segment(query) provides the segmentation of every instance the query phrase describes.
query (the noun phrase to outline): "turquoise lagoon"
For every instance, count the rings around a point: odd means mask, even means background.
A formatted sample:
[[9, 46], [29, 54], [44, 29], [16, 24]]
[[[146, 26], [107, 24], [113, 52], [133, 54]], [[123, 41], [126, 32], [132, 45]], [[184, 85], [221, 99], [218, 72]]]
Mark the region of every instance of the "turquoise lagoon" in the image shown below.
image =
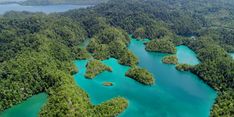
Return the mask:
[[[197, 76], [189, 72], [181, 72], [176, 70], [174, 65], [168, 65], [161, 62], [161, 59], [168, 54], [149, 52], [145, 51], [145, 47], [143, 41], [139, 41], [132, 39], [129, 49], [139, 58], [139, 66], [148, 69], [155, 76], [156, 80], [156, 84], [152, 86], [145, 86], [125, 76], [125, 72], [129, 69], [129, 67], [118, 64], [117, 60], [112, 58], [102, 62], [107, 65], [112, 67], [113, 72], [104, 72], [102, 73], [92, 80], [86, 79], [84, 76], [86, 69], [85, 65], [87, 64], [88, 60], [84, 60], [76, 61], [75, 63], [79, 69], [79, 73], [74, 76], [77, 84], [85, 90], [89, 95], [91, 102], [96, 105], [108, 100], [114, 97], [120, 96], [124, 97], [128, 100], [129, 104], [128, 108], [118, 116], [123, 117], [208, 117], [213, 104], [217, 95], [215, 91], [206, 84], [200, 80]], [[187, 63], [193, 65], [198, 64], [199, 62], [196, 57], [196, 56], [188, 47], [184, 46], [178, 46], [177, 49], [178, 50], [177, 54], [180, 63]], [[103, 82], [113, 82], [114, 85], [110, 87], [103, 86]]]
[[176, 49], [177, 49], [177, 53], [176, 54], [178, 58], [178, 62], [181, 64], [183, 64], [196, 65], [200, 63], [200, 62], [197, 58], [195, 52], [194, 52], [189, 48], [187, 46], [181, 45], [182, 46], [177, 46]]
[[37, 117], [37, 116], [40, 111], [40, 110], [47, 100], [47, 94], [43, 93], [40, 93], [40, 94], [32, 96], [32, 97], [21, 103], [12, 107], [13, 108], [10, 108], [1, 113], [0, 112], [0, 117]]

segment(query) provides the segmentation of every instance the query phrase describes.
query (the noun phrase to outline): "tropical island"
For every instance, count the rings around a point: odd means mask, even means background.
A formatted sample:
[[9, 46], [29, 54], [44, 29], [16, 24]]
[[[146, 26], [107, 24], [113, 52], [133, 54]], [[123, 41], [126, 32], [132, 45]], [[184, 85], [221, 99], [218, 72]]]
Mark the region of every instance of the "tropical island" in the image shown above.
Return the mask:
[[113, 86], [113, 83], [111, 82], [104, 82], [103, 85], [106, 86]]
[[[0, 111], [3, 111], [27, 99], [32, 96], [43, 92], [48, 94], [48, 101], [40, 112], [40, 116], [45, 117], [58, 115], [65, 116], [117, 116], [127, 108], [128, 104], [127, 100], [121, 97], [114, 98], [96, 106], [91, 104], [85, 91], [80, 87], [76, 85], [72, 76], [78, 71], [74, 69], [73, 61], [79, 59], [93, 58], [99, 60], [103, 60], [112, 57], [118, 59], [120, 64], [131, 66], [128, 76], [144, 84], [153, 84], [153, 79], [151, 74], [142, 68], [135, 68], [138, 62], [138, 58], [127, 48], [130, 43], [129, 33], [138, 38], [146, 38], [153, 39], [146, 46], [146, 50], [156, 52], [170, 53], [174, 54], [176, 50], [174, 45], [185, 45], [192, 49], [197, 55], [201, 63], [190, 68], [184, 65], [176, 68], [183, 70], [188, 69], [217, 91], [218, 95], [209, 115], [213, 117], [222, 116], [233, 116], [234, 100], [234, 93], [233, 89], [234, 79], [234, 60], [227, 54], [234, 51], [234, 26], [233, 19], [234, 3], [232, 0], [218, 1], [205, 0], [197, 1], [187, 1], [181, 0], [177, 1], [159, 0], [112, 0], [110, 1], [87, 9], [73, 10], [62, 13], [47, 14], [41, 13], [17, 12], [9, 12], [0, 17], [0, 94], [1, 98], [0, 103]], [[89, 37], [91, 40], [87, 47], [82, 49], [78, 47]], [[187, 37], [191, 35], [198, 36], [195, 40]]]
[[163, 63], [168, 64], [177, 64], [178, 63], [178, 59], [176, 55], [168, 55], [170, 56], [166, 56], [162, 59]]
[[87, 63], [86, 67], [87, 69], [85, 75], [86, 78], [90, 78], [91, 79], [95, 77], [99, 74], [105, 71], [109, 71], [110, 72], [112, 71], [111, 67], [108, 66], [102, 63], [101, 61], [97, 60], [91, 60]]
[[160, 52], [165, 53], [174, 54], [176, 53], [176, 49], [173, 43], [170, 41], [166, 39], [154, 39], [150, 41], [151, 42], [146, 43], [146, 49], [147, 51], [156, 52]]
[[139, 82], [140, 83], [141, 83], [145, 85], [153, 85], [155, 83], [155, 79], [152, 74], [145, 69], [137, 67], [132, 67], [134, 68], [129, 69], [126, 73], [125, 75]]

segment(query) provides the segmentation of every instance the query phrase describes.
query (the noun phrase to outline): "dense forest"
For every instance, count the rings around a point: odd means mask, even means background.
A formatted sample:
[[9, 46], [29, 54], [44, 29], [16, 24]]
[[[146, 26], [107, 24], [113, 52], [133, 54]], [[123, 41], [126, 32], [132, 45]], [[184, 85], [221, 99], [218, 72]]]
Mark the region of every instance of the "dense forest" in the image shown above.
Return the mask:
[[[71, 75], [78, 71], [72, 63], [73, 60], [87, 57], [87, 51], [83, 51], [79, 46], [87, 36], [86, 31], [81, 27], [79, 22], [74, 21], [68, 18], [57, 16], [48, 16], [44, 14], [19, 13], [17, 16], [15, 12], [11, 12], [2, 17], [0, 25], [1, 25], [1, 46], [0, 52], [1, 56], [0, 81], [1, 90], [0, 97], [1, 95], [0, 108], [1, 111], [14, 105], [22, 101], [35, 94], [42, 92], [47, 92], [49, 96], [48, 102], [40, 114], [42, 116], [52, 116], [57, 115], [61, 116], [68, 115], [75, 116], [79, 115], [86, 116], [93, 116], [97, 114], [101, 116], [113, 116], [124, 110], [127, 106], [127, 101], [122, 98], [117, 98], [96, 106], [91, 105], [89, 101], [86, 93], [76, 86]], [[75, 113], [66, 110], [72, 106], [75, 112]], [[81, 104], [84, 110], [80, 109]], [[87, 114], [83, 112], [87, 110]], [[59, 103], [56, 102], [60, 99]], [[64, 98], [65, 96], [69, 98]]]
[[87, 69], [85, 75], [86, 78], [90, 78], [91, 79], [95, 77], [99, 74], [105, 71], [107, 71], [111, 72], [112, 70], [112, 68], [104, 64], [100, 61], [96, 60], [92, 60], [88, 62], [86, 66]]
[[166, 53], [171, 54], [175, 54], [176, 52], [176, 48], [174, 44], [168, 39], [164, 38], [160, 39], [154, 39], [147, 43], [146, 44], [146, 48], [145, 48], [147, 51], [158, 52]]
[[[91, 104], [86, 93], [80, 87], [76, 86], [71, 75], [76, 73], [79, 70], [73, 65], [72, 61], [79, 59], [85, 59], [90, 58], [99, 60], [103, 60], [112, 57], [118, 59], [119, 64], [130, 66], [136, 66], [138, 62], [138, 58], [127, 48], [130, 42], [129, 34], [133, 34], [135, 38], [146, 38], [153, 39], [147, 45], [152, 49], [151, 45], [163, 45], [153, 51], [164, 51], [164, 46], [171, 51], [165, 51], [167, 53], [175, 53], [175, 45], [187, 45], [196, 52], [201, 63], [195, 66], [177, 66], [178, 69], [189, 70], [197, 75], [205, 82], [218, 91], [218, 97], [211, 111], [211, 116], [233, 116], [234, 100], [234, 60], [229, 56], [227, 52], [234, 52], [234, 2], [231, 0], [224, 1], [216, 0], [178, 0], [112, 0], [106, 3], [103, 3], [87, 9], [73, 10], [67, 12], [50, 14], [21, 12], [9, 12], [0, 17], [0, 111], [7, 109], [40, 92], [45, 92], [49, 94], [49, 100], [40, 112], [40, 116], [97, 116], [116, 116], [126, 108], [128, 104], [127, 100], [121, 97], [116, 98], [95, 106]], [[150, 77], [152, 76], [146, 71], [139, 68], [134, 70], [140, 70], [144, 74], [135, 74], [140, 76], [145, 74]], [[87, 38], [90, 41], [86, 48], [80, 46]], [[134, 72], [132, 77], [137, 79]], [[196, 38], [190, 38], [193, 34]]]
[[192, 69], [192, 66], [187, 64], [177, 64], [176, 67], [177, 70], [182, 71], [188, 71]]
[[163, 57], [162, 62], [166, 64], [178, 64], [178, 59], [176, 55], [171, 55]]
[[144, 84], [145, 85], [153, 85], [155, 83], [155, 79], [153, 75], [145, 69], [137, 67], [133, 67], [126, 72], [126, 76], [127, 76], [139, 82], [140, 83]]

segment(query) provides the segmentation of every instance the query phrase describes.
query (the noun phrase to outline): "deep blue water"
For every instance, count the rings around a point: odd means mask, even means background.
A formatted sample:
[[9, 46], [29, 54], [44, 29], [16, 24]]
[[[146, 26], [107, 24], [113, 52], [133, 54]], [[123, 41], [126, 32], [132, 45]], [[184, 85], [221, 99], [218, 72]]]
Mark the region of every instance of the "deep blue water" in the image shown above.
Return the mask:
[[[86, 79], [84, 76], [86, 69], [85, 65], [87, 64], [88, 60], [75, 61], [75, 63], [79, 69], [79, 73], [74, 76], [76, 81], [78, 85], [84, 89], [89, 95], [92, 103], [96, 105], [108, 100], [114, 97], [119, 96], [125, 97], [129, 102], [129, 106], [124, 112], [119, 115], [121, 117], [208, 117], [211, 108], [217, 95], [215, 91], [203, 82], [195, 75], [189, 72], [181, 72], [176, 70], [174, 65], [168, 65], [161, 62], [161, 60], [166, 54], [150, 52], [145, 51], [143, 41], [138, 41], [133, 39], [130, 44], [129, 49], [140, 59], [139, 66], [140, 66], [149, 70], [155, 76], [156, 80], [156, 84], [152, 86], [145, 86], [125, 76], [125, 74], [129, 67], [118, 64], [117, 60], [112, 58], [102, 62], [107, 65], [112, 67], [113, 72], [104, 72], [102, 73], [92, 80]], [[191, 63], [193, 65], [200, 63], [197, 59], [195, 54], [191, 52], [189, 48], [179, 45], [177, 55], [180, 61], [180, 62]], [[110, 87], [106, 87], [101, 84], [104, 82], [113, 82], [114, 86]], [[185, 58], [180, 58], [186, 56], [183, 54], [186, 54], [188, 60]]]

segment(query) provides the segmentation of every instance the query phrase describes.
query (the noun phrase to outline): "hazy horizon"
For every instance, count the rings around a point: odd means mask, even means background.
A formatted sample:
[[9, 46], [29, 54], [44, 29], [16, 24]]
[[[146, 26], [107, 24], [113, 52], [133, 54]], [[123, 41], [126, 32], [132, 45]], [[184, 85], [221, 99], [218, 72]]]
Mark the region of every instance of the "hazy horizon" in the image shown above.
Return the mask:
[[0, 0], [0, 3], [9, 2], [16, 2], [25, 1], [27, 0]]

